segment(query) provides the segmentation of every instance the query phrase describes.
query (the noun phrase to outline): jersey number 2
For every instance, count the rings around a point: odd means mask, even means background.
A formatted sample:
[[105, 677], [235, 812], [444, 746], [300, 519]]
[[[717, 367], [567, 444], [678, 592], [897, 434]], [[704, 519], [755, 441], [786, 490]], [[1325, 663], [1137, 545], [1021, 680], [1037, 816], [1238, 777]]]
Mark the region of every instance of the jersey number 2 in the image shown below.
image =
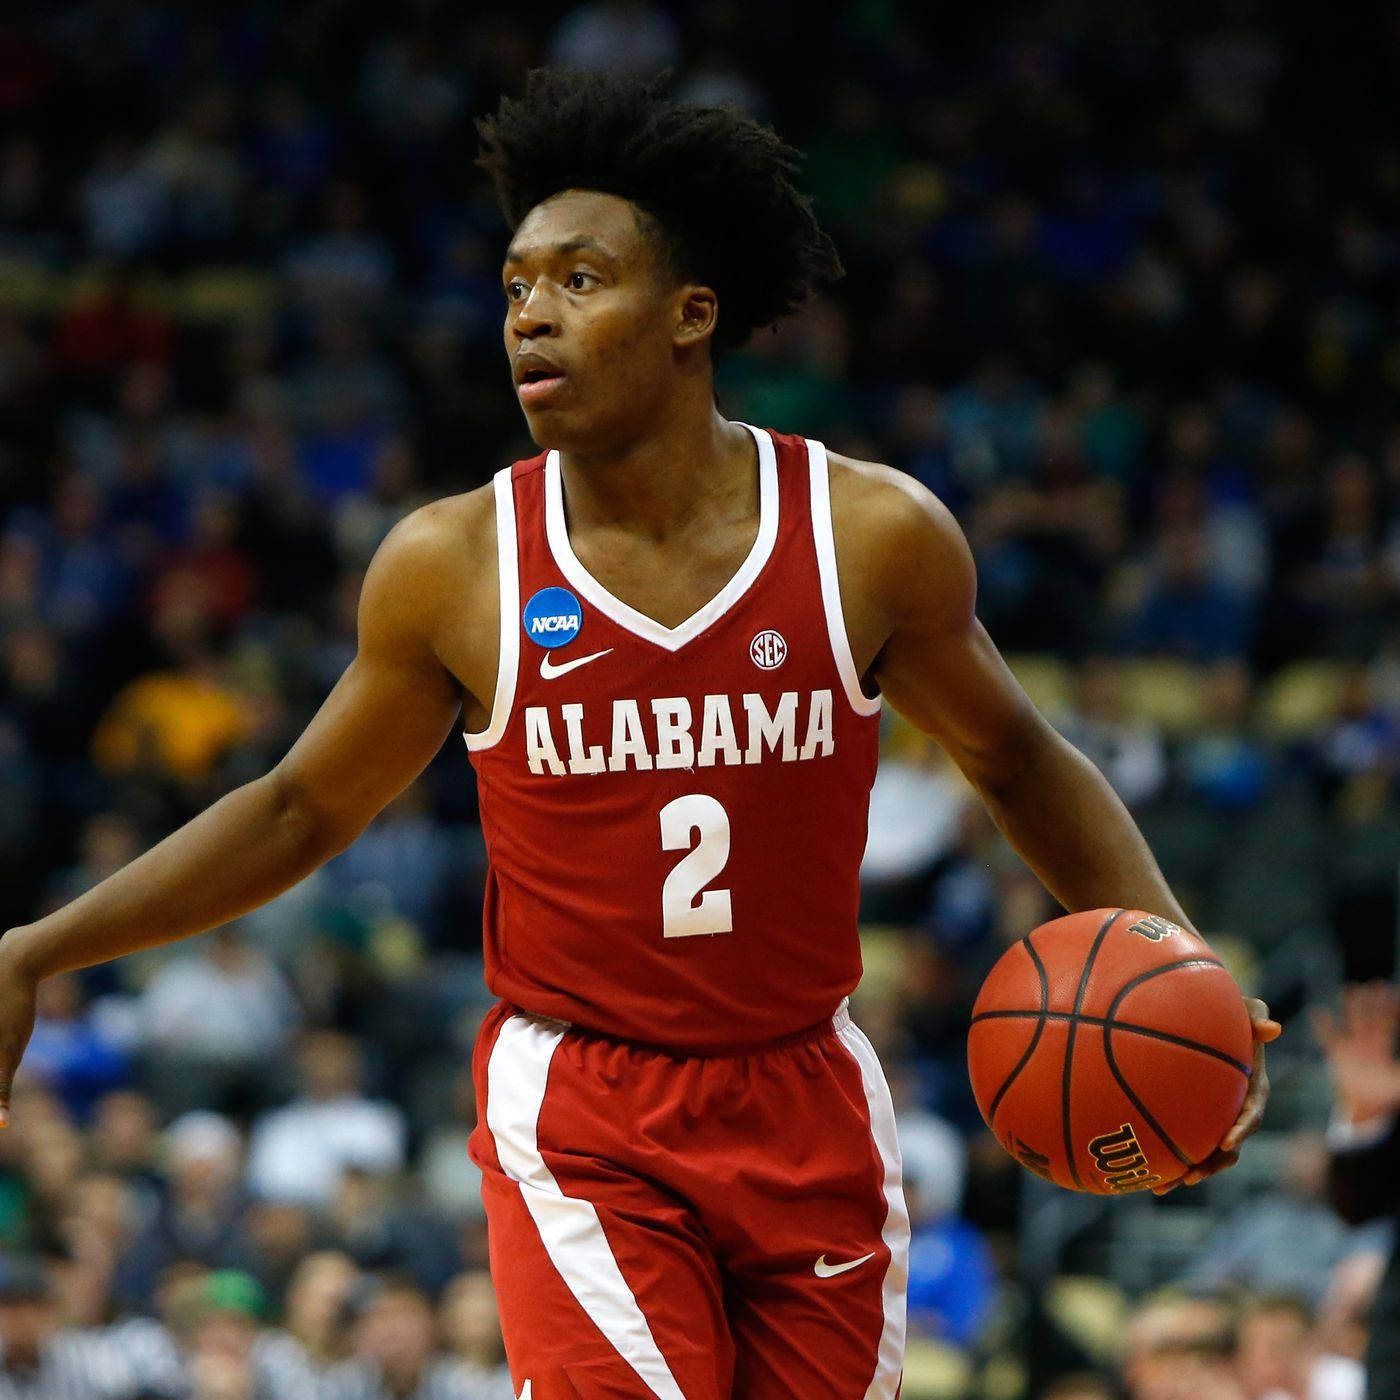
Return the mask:
[[727, 813], [719, 801], [705, 794], [692, 794], [673, 799], [660, 810], [661, 847], [667, 851], [683, 850], [688, 852], [669, 873], [662, 888], [663, 934], [667, 939], [730, 932], [734, 928], [730, 890], [704, 888], [725, 868], [730, 852], [730, 825]]

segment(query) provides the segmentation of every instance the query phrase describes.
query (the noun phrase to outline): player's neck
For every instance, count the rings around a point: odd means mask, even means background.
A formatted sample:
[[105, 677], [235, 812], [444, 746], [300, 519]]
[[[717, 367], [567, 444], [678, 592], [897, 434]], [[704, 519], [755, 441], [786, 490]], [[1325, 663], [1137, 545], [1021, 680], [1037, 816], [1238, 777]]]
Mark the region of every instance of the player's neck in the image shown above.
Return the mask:
[[694, 525], [712, 506], [731, 510], [735, 500], [749, 502], [757, 509], [756, 449], [749, 430], [726, 420], [712, 405], [699, 423], [678, 415], [621, 450], [595, 455], [566, 450], [560, 452], [565, 494], [571, 530], [609, 524], [661, 541], [682, 527]]

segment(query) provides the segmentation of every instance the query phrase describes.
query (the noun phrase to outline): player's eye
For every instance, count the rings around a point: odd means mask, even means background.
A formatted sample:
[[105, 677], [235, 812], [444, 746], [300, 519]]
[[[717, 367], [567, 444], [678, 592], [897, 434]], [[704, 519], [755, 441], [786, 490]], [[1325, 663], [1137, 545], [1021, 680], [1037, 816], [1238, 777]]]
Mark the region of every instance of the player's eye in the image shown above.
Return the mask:
[[567, 277], [567, 284], [572, 291], [586, 291], [591, 284], [596, 283], [598, 279], [591, 274], [581, 271], [574, 271]]
[[506, 283], [505, 292], [508, 300], [514, 302], [523, 300], [529, 291], [523, 280], [516, 278]]

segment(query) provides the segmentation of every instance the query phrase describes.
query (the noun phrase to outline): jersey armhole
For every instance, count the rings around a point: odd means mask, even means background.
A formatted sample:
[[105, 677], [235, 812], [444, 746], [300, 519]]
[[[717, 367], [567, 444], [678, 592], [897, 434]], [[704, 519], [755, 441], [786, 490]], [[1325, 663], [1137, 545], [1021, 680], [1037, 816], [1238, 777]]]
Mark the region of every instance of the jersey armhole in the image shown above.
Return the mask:
[[493, 747], [503, 737], [513, 706], [516, 688], [519, 651], [519, 573], [513, 479], [510, 468], [504, 468], [493, 477], [495, 500], [499, 587], [499, 639], [498, 668], [492, 709], [487, 729], [463, 733], [468, 750], [475, 752]]
[[807, 439], [810, 487], [810, 509], [823, 605], [831, 651], [849, 703], [857, 714], [868, 717], [881, 714], [882, 698], [866, 696], [862, 689], [851, 651], [841, 601], [830, 502], [829, 463], [824, 444]]

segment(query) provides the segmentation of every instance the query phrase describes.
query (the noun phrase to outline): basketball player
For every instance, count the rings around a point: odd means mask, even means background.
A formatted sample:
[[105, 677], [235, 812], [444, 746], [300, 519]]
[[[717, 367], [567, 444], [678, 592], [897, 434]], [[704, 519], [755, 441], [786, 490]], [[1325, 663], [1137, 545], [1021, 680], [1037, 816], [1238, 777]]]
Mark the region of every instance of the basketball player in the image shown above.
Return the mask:
[[[461, 725], [478, 774], [491, 869], [484, 930], [488, 983], [500, 1000], [481, 1031], [475, 1063], [481, 1117], [472, 1150], [482, 1169], [504, 1333], [516, 1390], [535, 1399], [776, 1400], [896, 1396], [901, 1370], [907, 1225], [890, 1099], [872, 1050], [843, 1008], [858, 979], [857, 882], [882, 704], [888, 702], [948, 749], [1015, 846], [1065, 907], [1137, 906], [1186, 922], [1132, 821], [1101, 776], [1032, 709], [975, 618], [970, 552], [948, 512], [912, 480], [806, 441], [727, 421], [715, 407], [714, 356], [795, 308], [814, 284], [840, 275], [838, 256], [790, 181], [795, 154], [765, 129], [730, 111], [669, 106], [644, 84], [540, 73], [483, 125], [484, 156], [514, 231], [504, 262], [505, 344], [521, 408], [543, 455], [500, 472], [490, 487], [415, 511], [385, 541], [364, 580], [357, 656], [291, 753], [91, 892], [0, 942], [0, 1103], [27, 1040], [38, 979], [219, 925], [277, 894], [349, 844]], [[1229, 1163], [1259, 1120], [1267, 1086], [1260, 1059], [1244, 1113], [1196, 1178]], [[1253, 1005], [1259, 1042], [1278, 1029]]]

